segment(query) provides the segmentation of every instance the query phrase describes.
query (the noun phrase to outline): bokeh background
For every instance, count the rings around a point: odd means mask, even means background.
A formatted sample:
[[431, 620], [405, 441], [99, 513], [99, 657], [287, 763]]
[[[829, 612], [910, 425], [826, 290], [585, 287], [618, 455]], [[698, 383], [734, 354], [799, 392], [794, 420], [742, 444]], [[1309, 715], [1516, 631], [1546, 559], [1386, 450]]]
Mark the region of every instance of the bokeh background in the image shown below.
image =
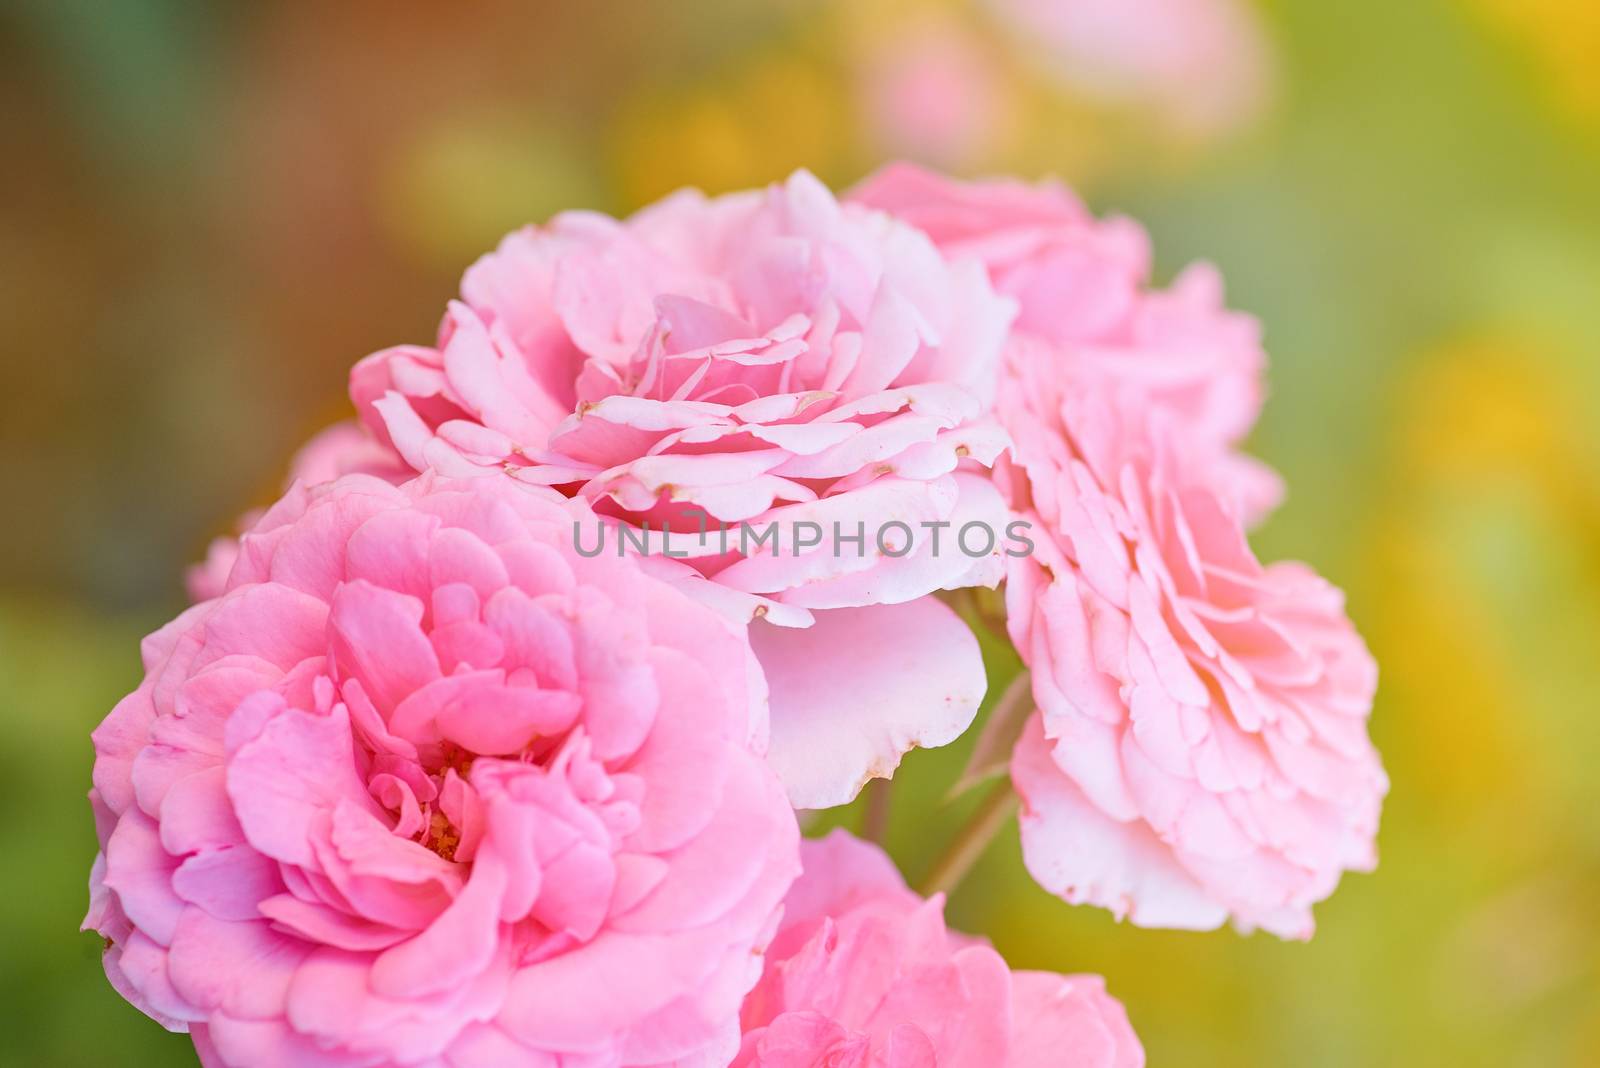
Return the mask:
[[[181, 569], [242, 510], [271, 499], [291, 448], [344, 410], [344, 372], [357, 356], [393, 342], [428, 341], [461, 269], [507, 229], [571, 206], [627, 211], [682, 183], [718, 191], [770, 181], [803, 164], [839, 188], [897, 155], [972, 173], [1061, 174], [1099, 210], [1127, 211], [1149, 224], [1164, 274], [1201, 256], [1223, 267], [1233, 304], [1262, 317], [1271, 356], [1271, 398], [1253, 446], [1288, 476], [1290, 502], [1254, 539], [1264, 557], [1303, 557], [1340, 582], [1385, 671], [1373, 725], [1393, 778], [1376, 875], [1350, 877], [1319, 913], [1315, 941], [1144, 931], [1050, 899], [1026, 879], [1013, 832], [999, 839], [949, 903], [955, 923], [989, 933], [1015, 965], [1104, 973], [1160, 1066], [1589, 1065], [1600, 1059], [1600, 142], [1600, 7], [1591, 0], [840, 0], [593, 0], [543, 3], [202, 5], [171, 0], [9, 0], [0, 16], [0, 500], [0, 827], [0, 1062], [41, 1066], [187, 1064], [193, 1055], [116, 998], [100, 974], [98, 938], [76, 933], [94, 844], [87, 805], [91, 728], [138, 677], [137, 640], [182, 606]], [[960, 746], [908, 758], [894, 796], [889, 844], [915, 877], [972, 800], [941, 800], [963, 759]], [[1016, 664], [994, 650], [995, 689]]]

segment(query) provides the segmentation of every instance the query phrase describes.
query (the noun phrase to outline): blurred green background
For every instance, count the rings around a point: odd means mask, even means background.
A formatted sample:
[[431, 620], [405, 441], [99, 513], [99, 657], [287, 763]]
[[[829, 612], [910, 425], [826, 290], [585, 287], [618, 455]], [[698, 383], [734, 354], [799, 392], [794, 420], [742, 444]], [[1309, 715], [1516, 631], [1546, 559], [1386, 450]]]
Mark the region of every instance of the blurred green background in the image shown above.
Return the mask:
[[[14, 847], [0, 871], [0, 1061], [41, 1066], [186, 1064], [193, 1055], [119, 1000], [100, 975], [98, 938], [76, 933], [93, 846], [88, 807], [89, 730], [138, 678], [137, 639], [181, 607], [180, 571], [241, 510], [269, 499], [293, 446], [345, 410], [343, 379], [352, 360], [383, 344], [428, 340], [461, 269], [508, 228], [570, 206], [625, 211], [685, 182], [716, 191], [774, 180], [800, 164], [842, 187], [892, 155], [914, 156], [959, 172], [1061, 173], [1098, 209], [1130, 212], [1151, 228], [1163, 276], [1197, 256], [1223, 267], [1233, 304], [1263, 318], [1271, 360], [1271, 399], [1253, 445], [1288, 476], [1290, 501], [1254, 540], [1263, 557], [1303, 557], [1342, 584], [1384, 670], [1373, 728], [1393, 778], [1376, 875], [1350, 877], [1319, 913], [1315, 941], [1144, 931], [1050, 899], [1024, 875], [1013, 832], [997, 841], [950, 903], [954, 923], [990, 934], [1015, 965], [1104, 973], [1159, 1066], [1588, 1065], [1600, 1058], [1600, 204], [1600, 7], [1591, 0], [1180, 0], [1129, 5], [1164, 15], [1088, 41], [1052, 38], [1007, 1], [851, 3], [846, 0], [268, 5], [12, 0], [0, 15], [0, 264], [6, 308], [0, 404], [0, 590], [0, 799]], [[960, 747], [908, 757], [895, 794], [890, 846], [915, 877], [972, 800], [940, 802], [962, 759]], [[1015, 663], [993, 649], [994, 691]]]

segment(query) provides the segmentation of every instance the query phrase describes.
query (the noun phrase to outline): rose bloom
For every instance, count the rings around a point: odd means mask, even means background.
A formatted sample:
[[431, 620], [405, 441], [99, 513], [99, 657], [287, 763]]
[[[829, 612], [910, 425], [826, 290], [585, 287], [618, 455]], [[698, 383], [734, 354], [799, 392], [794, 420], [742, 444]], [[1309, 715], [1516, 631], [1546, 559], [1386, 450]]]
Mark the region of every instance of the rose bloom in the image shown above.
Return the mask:
[[1000, 403], [1017, 438], [1017, 464], [1011, 475], [1015, 507], [1038, 519], [1039, 544], [1032, 558], [1013, 561], [1007, 588], [1008, 627], [1031, 674], [1039, 712], [1016, 747], [1011, 773], [1024, 802], [1021, 824], [1026, 865], [1042, 885], [1070, 901], [1103, 905], [1141, 925], [1206, 928], [1232, 917], [1243, 929], [1258, 926], [1284, 937], [1310, 937], [1312, 904], [1331, 894], [1344, 870], [1375, 866], [1374, 837], [1387, 781], [1366, 732], [1377, 668], [1343, 610], [1342, 593], [1300, 563], [1259, 564], [1237, 518], [1211, 488], [1189, 479], [1163, 413], [1122, 408], [1108, 398], [1084, 393], [1056, 374], [1056, 353], [1046, 346], [1018, 346]]
[[105, 970], [123, 996], [173, 1030], [189, 1030], [205, 1065], [478, 1068], [516, 1064], [724, 1063], [738, 1047], [737, 1013], [798, 867], [796, 820], [762, 758], [765, 699], [746, 644], [720, 617], [623, 559], [579, 557], [570, 546], [575, 504], [507, 480], [450, 481], [427, 475], [401, 486], [354, 474], [309, 490], [299, 483], [246, 534], [221, 595], [191, 608], [144, 642], [145, 679], [95, 730], [94, 804], [101, 844], [86, 925], [106, 936]]
[[[983, 689], [977, 647], [958, 618], [928, 593], [1000, 580], [1000, 540], [975, 558], [957, 549], [952, 535], [969, 522], [1003, 532], [1007, 512], [983, 473], [1007, 442], [988, 414], [1013, 303], [995, 294], [978, 262], [948, 260], [916, 229], [860, 205], [841, 204], [804, 171], [771, 189], [711, 198], [684, 191], [624, 221], [578, 211], [511, 235], [467, 272], [433, 347], [402, 346], [371, 355], [351, 372], [351, 395], [367, 426], [414, 468], [548, 485], [588, 501], [607, 519], [656, 531], [652, 564], [740, 622], [756, 621], [750, 638], [772, 682], [773, 758], [798, 806], [846, 802], [867, 778], [890, 773], [907, 747], [947, 743], [969, 724]], [[740, 539], [740, 524], [778, 529], [779, 551], [760, 550]], [[798, 524], [815, 522], [823, 532], [820, 546], [802, 552]], [[834, 525], [866, 542], [834, 543]], [[948, 524], [941, 546], [926, 523]], [[664, 522], [678, 532], [667, 544], [658, 539]]]
[[1150, 241], [1140, 225], [1126, 218], [1095, 219], [1069, 190], [1053, 181], [1032, 185], [1007, 179], [960, 183], [908, 164], [885, 167], [852, 192], [850, 200], [885, 210], [926, 232], [947, 255], [984, 262], [997, 289], [1019, 302], [1014, 336], [1047, 342], [1055, 351], [1055, 373], [1080, 379], [1086, 388], [1116, 394], [1130, 404], [1169, 411], [1193, 470], [1251, 524], [1265, 516], [1282, 498], [1281, 480], [1261, 462], [1237, 450], [1262, 408], [1265, 359], [1256, 320], [1224, 308], [1220, 276], [1207, 263], [1190, 266], [1165, 290], [1150, 287]]
[[769, 950], [765, 973], [744, 1004], [744, 1042], [734, 1065], [791, 1068], [825, 1065], [841, 1068], [964, 1068], [1050, 1066], [1054, 1068], [1140, 1068], [1144, 1054], [1121, 1005], [1106, 994], [1100, 977], [1012, 971], [986, 943], [945, 930], [942, 894], [925, 900], [908, 890], [889, 859], [878, 849], [837, 829], [825, 839], [803, 843], [803, 873], [786, 898], [782, 925]]
[[911, 167], [888, 167], [852, 195], [923, 228], [951, 256], [973, 256], [986, 264], [996, 288], [1019, 301], [1019, 315], [1003, 361], [996, 414], [1015, 441], [1014, 460], [998, 465], [996, 480], [1017, 512], [1034, 523], [1035, 553], [1008, 561], [1008, 627], [1031, 677], [1040, 712], [1017, 746], [1012, 776], [1023, 798], [1023, 842], [1028, 868], [1046, 888], [1074, 902], [1098, 903], [1147, 926], [1213, 927], [1226, 919], [1300, 938], [1312, 932], [1310, 905], [1331, 893], [1344, 869], [1369, 869], [1385, 778], [1366, 732], [1376, 667], [1343, 611], [1342, 594], [1300, 564], [1261, 565], [1248, 548], [1243, 527], [1269, 510], [1279, 493], [1276, 476], [1236, 448], [1260, 410], [1263, 359], [1255, 321], [1222, 308], [1220, 280], [1208, 266], [1189, 268], [1168, 291], [1150, 290], [1148, 239], [1128, 220], [1095, 221], [1063, 187], [1002, 181], [957, 183]]

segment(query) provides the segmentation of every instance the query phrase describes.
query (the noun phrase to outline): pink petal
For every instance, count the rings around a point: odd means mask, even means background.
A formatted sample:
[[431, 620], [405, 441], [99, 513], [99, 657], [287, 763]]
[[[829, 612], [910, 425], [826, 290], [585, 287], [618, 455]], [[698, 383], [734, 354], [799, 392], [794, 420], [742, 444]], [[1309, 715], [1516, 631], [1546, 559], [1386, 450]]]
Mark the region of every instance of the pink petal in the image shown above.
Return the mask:
[[958, 737], [973, 720], [987, 685], [977, 641], [957, 614], [933, 598], [894, 605], [819, 612], [815, 626], [804, 630], [786, 630], [757, 623], [751, 627], [751, 642], [766, 673], [771, 693], [771, 741], [768, 759], [785, 784], [796, 808], [819, 808], [848, 803], [870, 778], [890, 776], [909, 748], [943, 746]]

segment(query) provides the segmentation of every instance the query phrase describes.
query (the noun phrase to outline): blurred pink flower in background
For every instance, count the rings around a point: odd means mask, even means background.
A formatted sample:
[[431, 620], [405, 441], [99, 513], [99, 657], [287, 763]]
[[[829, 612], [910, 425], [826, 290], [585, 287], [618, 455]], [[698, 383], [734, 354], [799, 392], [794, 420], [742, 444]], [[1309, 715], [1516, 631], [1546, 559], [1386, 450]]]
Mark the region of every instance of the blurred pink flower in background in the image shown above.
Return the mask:
[[[369, 356], [351, 372], [351, 395], [367, 425], [415, 468], [557, 486], [629, 525], [673, 523], [683, 586], [752, 628], [752, 640], [772, 682], [773, 756], [797, 805], [816, 808], [848, 801], [868, 778], [890, 773], [906, 748], [947, 743], [970, 723], [984, 688], [977, 647], [961, 620], [927, 593], [1000, 581], [1000, 550], [978, 559], [936, 545], [923, 523], [1005, 525], [1006, 507], [982, 473], [1007, 444], [988, 412], [1013, 304], [993, 291], [979, 264], [947, 261], [923, 233], [860, 205], [839, 203], [816, 179], [801, 171], [780, 186], [711, 199], [686, 190], [622, 222], [594, 213], [570, 213], [511, 235], [467, 272], [434, 348], [403, 346]], [[872, 534], [892, 520], [908, 524], [915, 539], [904, 557], [819, 548], [799, 554], [788, 539], [802, 521]], [[688, 538], [707, 518], [715, 525], [778, 526], [781, 550], [744, 552], [716, 537]]]
[[106, 971], [120, 992], [171, 1029], [191, 1031], [205, 1064], [258, 1066], [446, 1064], [459, 1068], [574, 1059], [602, 1065], [725, 1060], [738, 1048], [737, 1006], [757, 976], [782, 896], [797, 872], [797, 826], [779, 784], [762, 762], [765, 702], [743, 638], [720, 617], [624, 560], [580, 557], [571, 548], [572, 520], [586, 509], [504, 479], [451, 482], [428, 475], [400, 487], [357, 474], [310, 489], [299, 483], [246, 534], [222, 595], [193, 607], [144, 643], [145, 679], [95, 730], [94, 800], [101, 843], [87, 925], [107, 937]]
[[792, 1068], [811, 1065], [965, 1068], [1005, 1065], [1017, 1068], [1139, 1068], [1145, 1055], [1120, 1003], [1106, 994], [1100, 977], [1011, 971], [997, 953], [984, 942], [945, 929], [942, 894], [925, 900], [908, 889], [890, 860], [877, 848], [836, 829], [826, 838], [802, 844], [803, 873], [786, 898], [783, 920], [768, 952], [765, 973], [744, 1004], [744, 1043], [734, 1065]]
[[883, 154], [916, 158], [945, 167], [959, 167], [987, 155], [1011, 122], [1002, 68], [967, 28], [949, 19], [926, 18], [878, 32], [868, 44], [857, 74], [868, 138]]
[[1208, 138], [1234, 130], [1256, 117], [1266, 104], [1272, 78], [1271, 54], [1263, 27], [1248, 0], [986, 0], [989, 7], [1025, 51], [1033, 51], [1043, 72], [1082, 93], [1111, 103], [1146, 108], [1182, 134]]

